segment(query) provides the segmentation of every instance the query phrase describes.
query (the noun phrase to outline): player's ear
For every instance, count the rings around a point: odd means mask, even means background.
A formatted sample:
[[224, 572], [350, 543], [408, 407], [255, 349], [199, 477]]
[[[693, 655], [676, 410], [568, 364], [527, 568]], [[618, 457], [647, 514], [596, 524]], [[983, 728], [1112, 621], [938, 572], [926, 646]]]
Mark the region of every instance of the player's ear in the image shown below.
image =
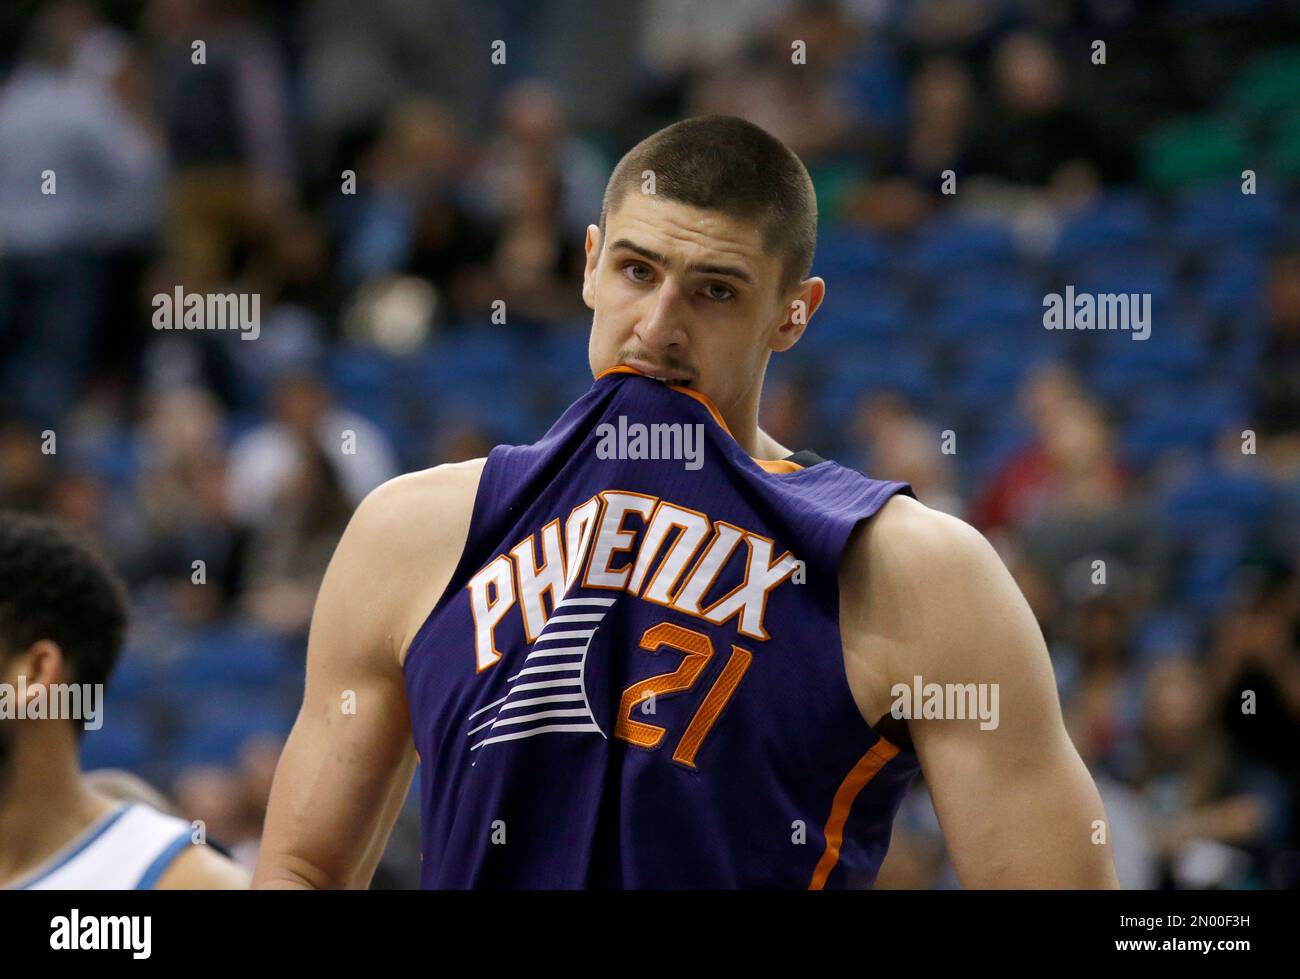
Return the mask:
[[6, 664], [16, 680], [20, 674], [24, 679], [27, 689], [31, 690], [40, 685], [72, 682], [65, 657], [59, 644], [49, 639], [39, 639], [13, 657], [11, 662]]
[[582, 294], [585, 304], [594, 311], [594, 278], [601, 251], [601, 231], [597, 225], [588, 225], [585, 238], [585, 245], [586, 259], [584, 271]]
[[812, 315], [822, 303], [825, 293], [825, 282], [819, 277], [811, 277], [800, 282], [793, 296], [784, 308], [785, 318], [773, 333], [770, 345], [773, 351], [783, 352], [791, 348], [801, 337]]

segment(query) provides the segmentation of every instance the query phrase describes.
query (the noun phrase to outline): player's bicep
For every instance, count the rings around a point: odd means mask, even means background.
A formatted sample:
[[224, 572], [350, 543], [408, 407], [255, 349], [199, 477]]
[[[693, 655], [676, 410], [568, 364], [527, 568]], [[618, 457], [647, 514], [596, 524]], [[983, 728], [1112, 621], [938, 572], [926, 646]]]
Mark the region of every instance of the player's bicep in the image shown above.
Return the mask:
[[1105, 816], [1097, 790], [1065, 731], [1047, 649], [1028, 604], [993, 548], [973, 528], [950, 519], [942, 530], [942, 547], [934, 550], [928, 589], [916, 614], [925, 620], [910, 660], [922, 687], [944, 697], [936, 718], [914, 705], [908, 725], [958, 877], [970, 887], [1070, 887], [1113, 886], [1115, 880]]
[[343, 887], [358, 877], [388, 814], [384, 801], [406, 788], [395, 784], [404, 778], [409, 785], [413, 754], [402, 673], [390, 646], [392, 623], [384, 590], [382, 535], [376, 533], [374, 514], [363, 504], [343, 537], [327, 571], [316, 604], [309, 637], [304, 701], [276, 771], [255, 884]]
[[[1088, 772], [1062, 729], [1045, 719], [1047, 711], [1031, 698], [1017, 698], [1014, 691], [1003, 689], [1010, 703], [1001, 707], [1002, 723], [997, 731], [980, 730], [977, 722], [936, 720], [916, 722], [909, 726], [954, 868], [965, 887], [1077, 887], [1114, 886], [1108, 830], [1101, 802]], [[1014, 719], [1017, 712], [1044, 709], [1038, 720], [1022, 723]]]

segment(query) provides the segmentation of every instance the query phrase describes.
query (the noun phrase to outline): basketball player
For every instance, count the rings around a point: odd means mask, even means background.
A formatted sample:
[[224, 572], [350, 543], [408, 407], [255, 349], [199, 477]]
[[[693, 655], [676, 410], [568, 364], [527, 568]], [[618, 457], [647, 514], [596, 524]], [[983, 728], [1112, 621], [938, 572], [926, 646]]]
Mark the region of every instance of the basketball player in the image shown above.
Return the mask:
[[[33, 706], [56, 684], [106, 684], [120, 650], [126, 618], [122, 589], [99, 559], [52, 521], [0, 510], [0, 679], [9, 708], [0, 719], [0, 888], [104, 890], [143, 888], [234, 889], [248, 887], [247, 873], [206, 845], [193, 845], [191, 824], [141, 802], [119, 801], [89, 783], [80, 768], [78, 747], [84, 719], [30, 715], [51, 713]], [[18, 695], [29, 705], [21, 713], [12, 709]]]
[[[884, 855], [897, 805], [914, 773], [923, 769], [959, 879], [968, 887], [1116, 887], [1100, 796], [1064, 730], [1046, 646], [1024, 599], [992, 547], [969, 525], [918, 503], [908, 484], [877, 480], [773, 441], [756, 423], [767, 358], [796, 344], [826, 289], [810, 271], [817, 222], [812, 184], [802, 162], [767, 132], [733, 117], [679, 121], [632, 148], [610, 176], [599, 225], [588, 227], [583, 298], [594, 313], [588, 356], [595, 383], [535, 445], [497, 448], [483, 459], [402, 476], [377, 489], [354, 514], [322, 583], [310, 634], [305, 701], [276, 775], [254, 887], [365, 887], [420, 758], [424, 886], [435, 888], [831, 888], [871, 886]], [[997, 684], [998, 723], [895, 707], [896, 683], [911, 687], [921, 684]]]

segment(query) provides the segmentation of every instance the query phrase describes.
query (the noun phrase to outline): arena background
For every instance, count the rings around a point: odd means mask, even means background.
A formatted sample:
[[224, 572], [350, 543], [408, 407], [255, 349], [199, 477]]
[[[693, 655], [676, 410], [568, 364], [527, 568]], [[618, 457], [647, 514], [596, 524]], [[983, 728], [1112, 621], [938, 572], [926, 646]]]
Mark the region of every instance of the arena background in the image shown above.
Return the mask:
[[[1300, 681], [1300, 7], [1280, 0], [741, 2], [737, 0], [392, 0], [243, 3], [220, 0], [37, 4], [8, 0], [0, 10], [0, 506], [50, 513], [96, 540], [130, 584], [134, 624], [98, 730], [85, 736], [86, 767], [127, 769], [151, 779], [251, 868], [277, 753], [300, 699], [309, 612], [326, 562], [359, 498], [388, 477], [537, 437], [588, 384], [581, 242], [614, 161], [639, 138], [683, 116], [719, 112], [748, 117], [789, 143], [813, 173], [822, 213], [815, 269], [829, 291], [804, 340], [771, 363], [761, 423], [778, 440], [914, 486], [922, 502], [970, 521], [995, 542], [1028, 598], [1049, 643], [1070, 731], [1105, 797], [1122, 885], [1129, 888], [1288, 887], [1300, 881], [1297, 808]], [[900, 815], [880, 887], [956, 887], [921, 781]], [[1043, 297], [1066, 288], [1151, 295], [1151, 336], [1044, 329]], [[152, 298], [176, 289], [260, 297], [260, 335], [154, 329]], [[375, 886], [415, 884], [419, 830], [408, 804]]]

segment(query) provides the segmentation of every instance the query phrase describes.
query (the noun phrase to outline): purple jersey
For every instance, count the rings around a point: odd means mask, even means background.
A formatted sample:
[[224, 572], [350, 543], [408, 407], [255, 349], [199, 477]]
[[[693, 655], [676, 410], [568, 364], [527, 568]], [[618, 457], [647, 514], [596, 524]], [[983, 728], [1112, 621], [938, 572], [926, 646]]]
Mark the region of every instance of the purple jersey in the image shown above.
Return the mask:
[[915, 755], [880, 737], [860, 714], [847, 684], [839, 626], [839, 565], [850, 531], [898, 492], [914, 495], [908, 483], [880, 481], [808, 454], [777, 462], [756, 462], [734, 440], [707, 398], [620, 367], [604, 373], [535, 445], [496, 447], [483, 468], [465, 549], [447, 589], [413, 640], [404, 666], [415, 745], [421, 758], [422, 885], [433, 888], [804, 888], [870, 886], [883, 859], [896, 809], [918, 765]]

